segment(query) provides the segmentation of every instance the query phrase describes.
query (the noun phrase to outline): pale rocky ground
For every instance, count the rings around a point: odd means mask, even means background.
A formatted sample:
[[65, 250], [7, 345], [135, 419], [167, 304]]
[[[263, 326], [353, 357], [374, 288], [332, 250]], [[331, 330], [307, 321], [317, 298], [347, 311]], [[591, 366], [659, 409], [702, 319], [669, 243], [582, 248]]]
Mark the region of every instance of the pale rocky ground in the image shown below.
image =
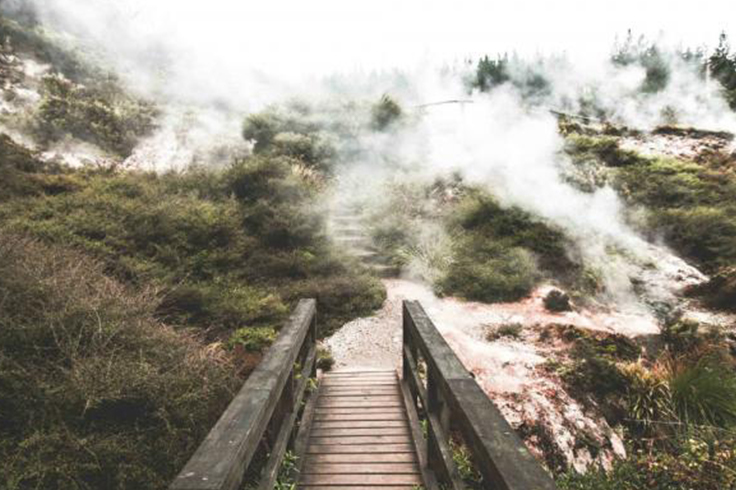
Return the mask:
[[[629, 305], [619, 298], [561, 313], [548, 312], [543, 305], [543, 299], [553, 285], [542, 285], [529, 297], [517, 302], [488, 305], [451, 298], [437, 298], [426, 284], [404, 279], [384, 279], [388, 299], [375, 315], [349, 322], [325, 342], [332, 351], [338, 368], [400, 368], [402, 343], [401, 322], [402, 300], [419, 300], [463, 363], [513, 426], [528, 434], [540, 429], [548, 436], [542, 441], [537, 434], [526, 438], [528, 446], [542, 458], [542, 447], [551, 442], [569, 464], [580, 472], [595, 464], [609, 469], [614, 458], [626, 456], [622, 436], [611, 428], [600, 414], [585, 408], [567, 393], [557, 375], [542, 367], [546, 362], [565, 359], [569, 346], [560, 341], [540, 339], [540, 330], [550, 324], [570, 325], [590, 331], [625, 335], [631, 338], [647, 338], [660, 333], [660, 321], [649, 306], [664, 304], [702, 322], [720, 324], [731, 322], [734, 318], [701, 310], [683, 299], [679, 294], [685, 287], [706, 281], [707, 277], [662, 246], [641, 242], [638, 259], [626, 261], [616, 268], [628, 279], [640, 285]], [[347, 222], [332, 229], [333, 237], [341, 246], [361, 250], [370, 245], [370, 238], [360, 230], [360, 220], [346, 211], [349, 205], [339, 204], [332, 209], [333, 216], [337, 213], [337, 224]], [[487, 339], [488, 330], [507, 324], [519, 324], [523, 328], [518, 338]], [[594, 441], [602, 448], [595, 458], [586, 446], [578, 442], [582, 439]]]
[[[401, 317], [403, 300], [419, 300], [440, 331], [464, 364], [476, 377], [478, 382], [513, 426], [541, 424], [549, 431], [553, 439], [570, 464], [581, 470], [595, 460], [586, 449], [576, 448], [577, 434], [582, 431], [600, 442], [605, 447], [596, 461], [608, 468], [613, 457], [626, 455], [620, 435], [611, 429], [602, 418], [585, 413], [581, 405], [571, 398], [556, 380], [539, 368], [546, 360], [558, 356], [561, 347], [537, 342], [533, 331], [541, 325], [551, 323], [573, 324], [585, 328], [601, 325], [595, 314], [583, 312], [551, 313], [543, 309], [542, 300], [547, 288], [541, 288], [530, 298], [517, 303], [489, 305], [458, 300], [454, 298], [437, 298], [426, 286], [402, 279], [388, 279], [384, 281], [388, 296], [383, 308], [372, 317], [359, 319], [347, 324], [326, 341], [335, 358], [337, 367], [364, 368], [399, 368], [401, 364]], [[490, 342], [484, 338], [491, 327], [510, 323], [524, 324], [523, 334], [518, 340], [502, 339]], [[612, 329], [629, 323], [626, 318], [599, 316], [599, 320], [607, 320], [603, 329]], [[653, 325], [640, 325], [638, 333], [651, 333]], [[531, 441], [530, 448], [537, 453], [538, 449]]]

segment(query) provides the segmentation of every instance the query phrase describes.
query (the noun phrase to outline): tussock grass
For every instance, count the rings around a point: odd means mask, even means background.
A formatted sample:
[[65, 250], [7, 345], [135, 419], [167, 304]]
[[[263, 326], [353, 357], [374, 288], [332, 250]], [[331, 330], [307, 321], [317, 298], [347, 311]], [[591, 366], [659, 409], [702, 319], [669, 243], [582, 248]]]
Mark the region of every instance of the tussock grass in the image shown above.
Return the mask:
[[107, 488], [164, 488], [226, 406], [238, 382], [224, 356], [204, 347], [197, 339], [178, 333], [155, 319], [157, 292], [148, 288], [137, 292], [104, 274], [104, 265], [73, 251], [4, 233], [0, 237], [0, 417], [0, 458], [4, 461], [0, 479], [0, 487], [9, 489], [42, 488], [88, 489]]

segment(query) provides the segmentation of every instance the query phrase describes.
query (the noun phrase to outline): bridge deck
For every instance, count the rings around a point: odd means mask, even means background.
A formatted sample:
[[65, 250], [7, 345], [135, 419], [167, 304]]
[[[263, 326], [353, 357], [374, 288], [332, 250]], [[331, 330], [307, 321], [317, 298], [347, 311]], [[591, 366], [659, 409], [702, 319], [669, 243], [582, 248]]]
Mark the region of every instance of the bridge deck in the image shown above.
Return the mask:
[[409, 490], [423, 484], [406, 407], [403, 400], [396, 371], [335, 371], [324, 376], [321, 382], [313, 420], [298, 484], [301, 490], [340, 490], [378, 488], [385, 490]]

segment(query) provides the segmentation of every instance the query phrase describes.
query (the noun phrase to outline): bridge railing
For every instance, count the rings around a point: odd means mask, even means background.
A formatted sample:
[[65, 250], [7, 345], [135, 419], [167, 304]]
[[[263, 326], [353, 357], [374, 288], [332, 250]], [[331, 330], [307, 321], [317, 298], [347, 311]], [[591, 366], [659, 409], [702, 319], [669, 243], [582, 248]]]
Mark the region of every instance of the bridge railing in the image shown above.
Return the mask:
[[258, 366], [249, 377], [216, 424], [172, 484], [169, 490], [237, 490], [241, 488], [246, 473], [258, 448], [265, 439], [269, 454], [260, 478], [259, 490], [271, 490], [274, 486], [282, 460], [289, 446], [293, 441], [298, 416], [310, 377], [315, 376], [316, 356], [316, 300], [301, 300], [279, 335]]
[[496, 490], [555, 490], [556, 486], [551, 478], [529, 452], [499, 411], [482, 390], [451, 349], [419, 303], [415, 301], [403, 301], [403, 377], [409, 392], [409, 397], [419, 412], [423, 412], [427, 426], [426, 454], [419, 456], [434, 473], [440, 485], [457, 490], [464, 488], [454, 463], [450, 444], [451, 430], [460, 433], [482, 478], [484, 488]]

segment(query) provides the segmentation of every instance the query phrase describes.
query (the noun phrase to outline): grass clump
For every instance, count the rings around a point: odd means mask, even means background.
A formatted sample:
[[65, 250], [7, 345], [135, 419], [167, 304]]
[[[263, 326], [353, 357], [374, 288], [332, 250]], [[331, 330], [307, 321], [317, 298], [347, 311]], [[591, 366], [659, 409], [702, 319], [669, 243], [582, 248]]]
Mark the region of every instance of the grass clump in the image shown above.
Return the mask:
[[0, 328], [0, 459], [4, 461], [0, 479], [0, 487], [8, 489], [43, 488], [91, 489], [104, 488], [135, 489], [165, 487], [226, 406], [238, 382], [227, 363], [192, 338], [178, 334], [155, 319], [156, 297], [151, 290], [135, 291], [104, 274], [104, 265], [83, 255], [4, 233], [0, 237]]
[[506, 338], [519, 339], [523, 330], [523, 325], [519, 323], [512, 323], [508, 324], [504, 324], [497, 327], [489, 330], [485, 338], [489, 341], [494, 341], [502, 338]]

